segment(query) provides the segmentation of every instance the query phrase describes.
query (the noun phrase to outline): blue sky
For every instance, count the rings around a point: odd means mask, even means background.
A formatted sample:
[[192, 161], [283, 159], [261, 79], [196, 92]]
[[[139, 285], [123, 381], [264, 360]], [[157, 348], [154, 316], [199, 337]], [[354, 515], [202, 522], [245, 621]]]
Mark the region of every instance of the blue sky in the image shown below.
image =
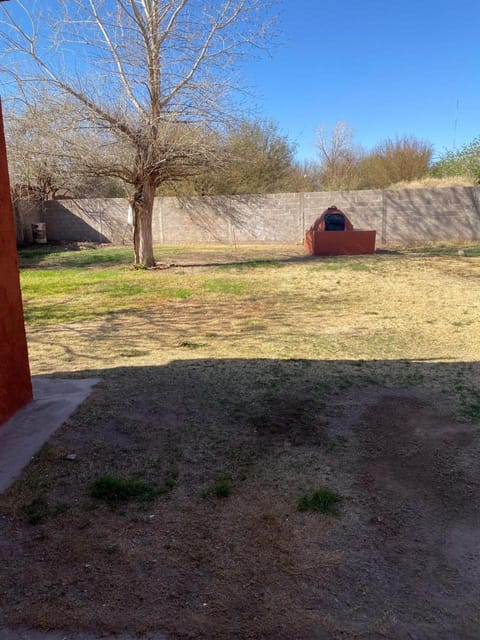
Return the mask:
[[346, 120], [355, 132], [355, 142], [367, 148], [384, 139], [407, 135], [432, 142], [437, 154], [469, 142], [480, 133], [480, 2], [471, 0], [392, 0], [388, 3], [378, 0], [339, 0], [330, 3], [320, 0], [284, 0], [281, 19], [281, 45], [272, 51], [270, 57], [247, 64], [248, 80], [254, 85], [261, 115], [276, 121], [282, 131], [297, 143], [299, 159], [315, 159], [315, 130], [321, 125], [332, 126], [336, 121]]
[[[298, 159], [316, 159], [315, 132], [320, 125], [331, 127], [336, 121], [347, 121], [355, 133], [354, 142], [368, 149], [387, 138], [410, 136], [433, 143], [436, 157], [446, 149], [458, 148], [480, 135], [480, 4], [478, 0], [393, 0], [387, 3], [382, 0], [282, 0], [280, 4], [279, 44], [266, 56], [250, 60], [244, 68], [245, 79], [255, 92], [259, 116], [277, 121], [281, 131], [297, 144]], [[16, 13], [16, 3], [7, 4]]]

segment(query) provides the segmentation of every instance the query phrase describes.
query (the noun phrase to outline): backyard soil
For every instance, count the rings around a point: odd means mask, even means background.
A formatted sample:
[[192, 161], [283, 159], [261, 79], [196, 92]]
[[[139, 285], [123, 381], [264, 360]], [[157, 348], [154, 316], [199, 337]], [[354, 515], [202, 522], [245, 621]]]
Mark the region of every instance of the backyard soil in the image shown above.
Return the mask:
[[[284, 387], [271, 384], [265, 371], [247, 393], [229, 372], [216, 365], [191, 361], [188, 368], [166, 370], [151, 388], [152, 371], [137, 372], [137, 397], [131, 397], [123, 370], [100, 385], [84, 409], [58, 432], [15, 487], [0, 498], [1, 627], [72, 632], [157, 634], [167, 639], [310, 640], [365, 639], [464, 640], [480, 638], [480, 426], [455, 418], [446, 398], [425, 388], [354, 387], [317, 402], [314, 386], [305, 386], [305, 377], [291, 375]], [[129, 503], [114, 509], [89, 497], [88, 485], [103, 472], [126, 477], [134, 470], [144, 480], [171, 478], [176, 483], [172, 491], [150, 503]], [[322, 486], [335, 490], [344, 497], [337, 516], [297, 511], [298, 498]], [[32, 504], [40, 495], [45, 512], [32, 524]], [[216, 496], [219, 481], [232, 489], [229, 496]], [[116, 416], [107, 408], [116, 396]]]

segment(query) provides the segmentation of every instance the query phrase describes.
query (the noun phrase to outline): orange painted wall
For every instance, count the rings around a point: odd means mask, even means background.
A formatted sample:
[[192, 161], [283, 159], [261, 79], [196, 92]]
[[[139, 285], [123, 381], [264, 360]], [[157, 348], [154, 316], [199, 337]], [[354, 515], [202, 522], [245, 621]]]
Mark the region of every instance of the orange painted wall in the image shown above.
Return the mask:
[[0, 425], [8, 419], [19, 409], [32, 400], [32, 391], [20, 288], [13, 213], [11, 202], [2, 113], [0, 104]]
[[313, 231], [309, 230], [306, 234], [305, 243], [305, 248], [308, 253], [327, 256], [332, 255], [350, 255], [369, 254], [374, 253], [375, 249], [376, 231], [372, 230], [332, 231]]

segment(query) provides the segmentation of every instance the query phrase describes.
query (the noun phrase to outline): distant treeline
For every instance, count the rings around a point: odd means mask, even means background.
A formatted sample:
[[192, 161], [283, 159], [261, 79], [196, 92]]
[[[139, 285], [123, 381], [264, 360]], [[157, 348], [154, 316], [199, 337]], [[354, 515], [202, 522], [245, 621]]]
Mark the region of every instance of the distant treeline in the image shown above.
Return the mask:
[[[317, 159], [305, 162], [296, 161], [296, 144], [280, 131], [277, 123], [267, 120], [241, 121], [221, 131], [203, 132], [196, 128], [195, 136], [205, 135], [205, 146], [210, 146], [209, 161], [200, 164], [186, 175], [173, 175], [157, 188], [157, 195], [213, 195], [375, 189], [380, 189], [427, 179], [464, 177], [467, 183], [476, 184], [480, 181], [480, 140], [476, 139], [459, 150], [445, 152], [433, 163], [433, 146], [428, 142], [410, 136], [381, 141], [370, 151], [353, 144], [353, 131], [346, 122], [338, 122], [330, 131], [319, 127], [316, 139]], [[15, 196], [28, 191], [45, 200], [57, 197], [126, 197], [128, 191], [121, 179], [105, 170], [109, 159], [94, 163], [84, 154], [72, 153], [76, 148], [93, 149], [100, 154], [102, 147], [97, 131], [73, 131], [71, 127], [61, 127], [69, 113], [55, 114], [50, 109], [36, 105], [34, 115], [30, 109], [22, 113], [9, 113], [7, 120], [7, 134], [11, 179]], [[95, 166], [101, 166], [103, 170], [95, 171]]]

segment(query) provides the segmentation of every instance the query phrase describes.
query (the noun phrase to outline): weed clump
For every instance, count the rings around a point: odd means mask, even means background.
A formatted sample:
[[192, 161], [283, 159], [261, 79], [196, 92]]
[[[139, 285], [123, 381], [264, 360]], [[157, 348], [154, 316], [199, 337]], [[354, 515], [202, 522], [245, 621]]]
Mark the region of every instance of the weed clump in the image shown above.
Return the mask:
[[213, 496], [219, 498], [226, 498], [230, 496], [233, 490], [233, 484], [228, 480], [221, 480], [216, 482], [203, 492], [203, 497], [207, 498], [208, 497]]
[[230, 482], [226, 481], [222, 481], [215, 484], [213, 488], [213, 493], [216, 497], [221, 498], [225, 498], [229, 496], [232, 492], [233, 488]]
[[464, 407], [462, 413], [463, 416], [471, 420], [475, 420], [476, 421], [480, 419], [480, 402], [472, 402]]
[[339, 506], [343, 499], [340, 494], [327, 488], [321, 488], [309, 495], [302, 496], [298, 502], [297, 507], [299, 511], [313, 511], [328, 515], [338, 515], [339, 511]]
[[173, 480], [169, 479], [159, 486], [144, 482], [132, 480], [125, 480], [107, 475], [99, 478], [91, 485], [90, 494], [93, 498], [103, 501], [112, 506], [130, 501], [151, 502], [157, 497], [166, 493], [172, 490], [174, 486]]
[[33, 499], [30, 503], [24, 505], [23, 510], [26, 516], [28, 521], [31, 525], [35, 525], [42, 524], [49, 517], [50, 513], [50, 508], [46, 496], [38, 496]]

